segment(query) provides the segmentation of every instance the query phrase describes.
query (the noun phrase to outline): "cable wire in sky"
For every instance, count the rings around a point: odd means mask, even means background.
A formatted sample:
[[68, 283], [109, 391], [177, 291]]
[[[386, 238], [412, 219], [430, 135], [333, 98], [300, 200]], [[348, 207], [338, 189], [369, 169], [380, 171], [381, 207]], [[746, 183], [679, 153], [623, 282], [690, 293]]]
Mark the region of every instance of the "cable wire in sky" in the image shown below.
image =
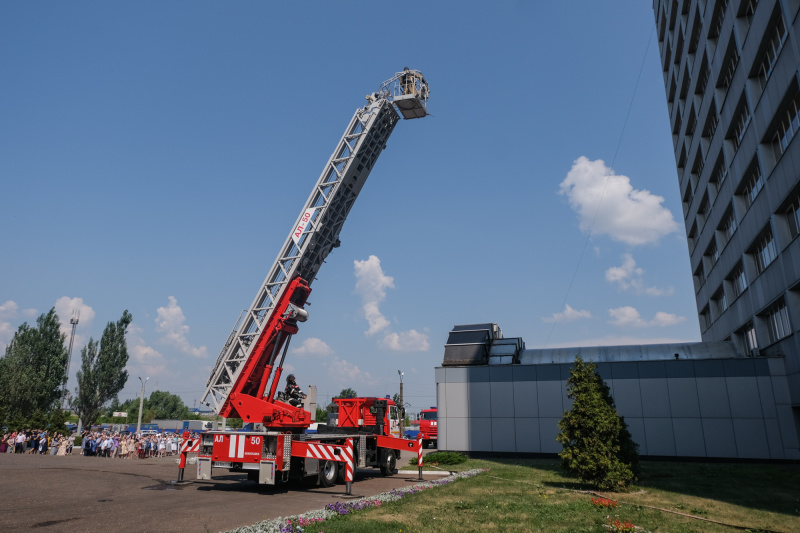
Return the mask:
[[[608, 174], [604, 178], [603, 188], [585, 240], [580, 253], [578, 260], [560, 308], [560, 312], [566, 309], [567, 300], [575, 281], [587, 247], [592, 235], [594, 226], [604, 197], [608, 181]], [[654, 22], [649, 36], [647, 44], [634, 87], [633, 92], [614, 154], [609, 168], [613, 169], [615, 161], [619, 151], [624, 133], [627, 125], [640, 80], [649, 50], [655, 28]], [[559, 320], [559, 313], [557, 313], [554, 318], [553, 322], [544, 345], [545, 349], [548, 345], [553, 332]]]

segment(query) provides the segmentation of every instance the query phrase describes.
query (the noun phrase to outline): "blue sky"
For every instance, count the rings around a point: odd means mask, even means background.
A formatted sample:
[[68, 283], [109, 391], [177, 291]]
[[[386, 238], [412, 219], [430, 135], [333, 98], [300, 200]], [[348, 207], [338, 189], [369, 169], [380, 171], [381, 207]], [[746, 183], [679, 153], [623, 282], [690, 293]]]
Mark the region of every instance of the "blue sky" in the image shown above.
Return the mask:
[[241, 310], [249, 306], [329, 156], [363, 97], [405, 66], [422, 70], [430, 84], [429, 117], [398, 124], [341, 233], [342, 246], [332, 252], [313, 286], [309, 318], [291, 344], [287, 363], [303, 387], [316, 383], [323, 400], [350, 386], [365, 396], [391, 394], [399, 389], [397, 370], [403, 370], [406, 398], [414, 410], [435, 404], [434, 367], [441, 364], [446, 335], [454, 324], [497, 322], [507, 336], [521, 336], [529, 348], [700, 340], [651, 3], [631, 0], [612, 2], [268, 2], [19, 2], [0, 5], [0, 163], [2, 246], [0, 257], [0, 349], [6, 345], [19, 325], [54, 306], [67, 326], [73, 309], [81, 308], [70, 377], [72, 390], [81, 347], [127, 308], [131, 313], [129, 380], [120, 399], [138, 396], [138, 376], [151, 377], [147, 387], [179, 394], [190, 406], [199, 401], [214, 360]]

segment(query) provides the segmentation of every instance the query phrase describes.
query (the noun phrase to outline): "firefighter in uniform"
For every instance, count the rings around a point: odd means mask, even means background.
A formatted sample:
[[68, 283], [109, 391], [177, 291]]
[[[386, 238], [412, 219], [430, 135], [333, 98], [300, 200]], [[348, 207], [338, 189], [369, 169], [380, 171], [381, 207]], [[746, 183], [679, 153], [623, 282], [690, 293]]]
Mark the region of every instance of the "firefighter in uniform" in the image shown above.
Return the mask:
[[306, 398], [306, 394], [304, 394], [300, 388], [296, 383], [294, 374], [288, 374], [286, 381], [285, 395], [291, 405], [298, 406], [302, 404], [301, 400]]

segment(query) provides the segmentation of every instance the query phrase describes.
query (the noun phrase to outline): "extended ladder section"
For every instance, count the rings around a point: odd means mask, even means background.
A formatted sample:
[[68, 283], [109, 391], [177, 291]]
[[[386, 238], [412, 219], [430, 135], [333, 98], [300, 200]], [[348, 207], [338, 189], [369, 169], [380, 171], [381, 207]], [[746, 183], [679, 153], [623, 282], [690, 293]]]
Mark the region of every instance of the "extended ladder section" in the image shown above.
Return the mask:
[[[266, 386], [281, 347], [288, 350], [288, 338], [297, 331], [296, 323], [305, 321], [307, 315], [303, 307], [318, 270], [332, 249], [339, 246], [339, 235], [348, 214], [400, 117], [398, 111], [406, 119], [420, 118], [427, 115], [426, 105], [429, 92], [427, 83], [419, 71], [406, 69], [380, 85], [379, 91], [367, 96], [368, 105], [357, 110], [331, 156], [249, 309], [242, 312], [220, 353], [208, 382], [202, 401], [217, 413], [227, 416], [233, 412], [228, 400], [232, 392], [272, 400], [280, 374], [277, 370], [271, 388]], [[277, 368], [283, 366], [283, 356]]]

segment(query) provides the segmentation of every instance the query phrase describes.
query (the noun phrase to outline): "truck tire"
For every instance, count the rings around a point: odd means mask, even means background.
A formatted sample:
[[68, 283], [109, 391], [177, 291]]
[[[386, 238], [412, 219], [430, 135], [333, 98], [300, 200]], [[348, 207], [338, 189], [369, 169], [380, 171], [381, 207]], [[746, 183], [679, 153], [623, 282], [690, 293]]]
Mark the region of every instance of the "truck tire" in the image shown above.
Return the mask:
[[323, 487], [330, 487], [336, 484], [338, 473], [338, 462], [334, 461], [325, 461], [320, 463], [319, 479], [320, 483]]
[[395, 454], [393, 450], [385, 450], [386, 458], [383, 463], [380, 469], [383, 476], [390, 476], [395, 474], [396, 462], [396, 458]]

